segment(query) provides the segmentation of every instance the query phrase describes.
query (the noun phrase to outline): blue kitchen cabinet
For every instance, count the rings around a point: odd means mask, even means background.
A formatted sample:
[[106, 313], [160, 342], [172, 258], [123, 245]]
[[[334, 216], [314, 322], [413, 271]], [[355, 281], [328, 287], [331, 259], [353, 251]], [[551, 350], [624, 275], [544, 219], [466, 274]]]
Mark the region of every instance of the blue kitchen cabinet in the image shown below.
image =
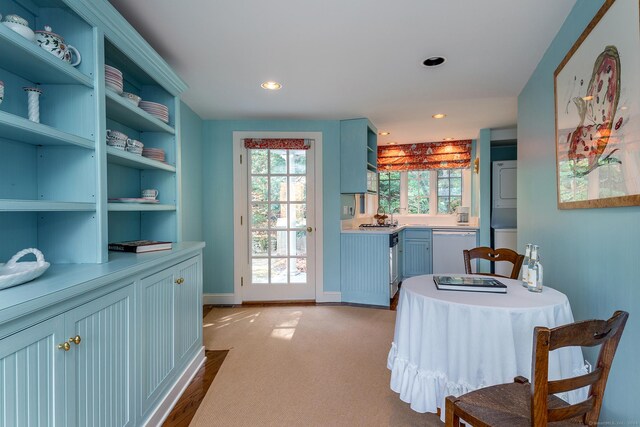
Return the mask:
[[202, 342], [201, 314], [202, 270], [200, 257], [196, 257], [142, 279], [140, 285], [142, 307], [140, 315], [141, 330], [140, 355], [140, 401], [142, 418], [149, 416], [149, 410], [154, 408], [160, 397], [164, 395], [174, 379], [170, 374], [187, 363], [186, 356], [192, 356]]
[[342, 233], [341, 238], [341, 293], [343, 302], [385, 306], [390, 306], [390, 269], [389, 234], [370, 234]]
[[430, 229], [404, 229], [403, 254], [403, 278], [432, 273], [431, 231]]
[[71, 426], [104, 425], [133, 426], [133, 395], [131, 390], [133, 333], [131, 326], [133, 315], [133, 286], [129, 285], [123, 288], [45, 321], [0, 341], [0, 413], [5, 414], [0, 420], [0, 426], [58, 425]]
[[340, 155], [341, 193], [350, 194], [360, 194], [367, 193], [371, 188], [371, 184], [374, 184], [373, 180], [373, 176], [377, 171], [377, 131], [370, 121], [364, 118], [358, 119], [344, 120], [340, 122]]

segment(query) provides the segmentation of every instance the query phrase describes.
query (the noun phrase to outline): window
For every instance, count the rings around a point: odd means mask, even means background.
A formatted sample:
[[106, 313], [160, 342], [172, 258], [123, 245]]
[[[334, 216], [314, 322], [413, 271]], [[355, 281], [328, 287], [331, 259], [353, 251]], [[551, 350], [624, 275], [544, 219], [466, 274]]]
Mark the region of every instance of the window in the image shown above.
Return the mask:
[[441, 169], [437, 171], [437, 181], [438, 193], [437, 197], [438, 214], [443, 214], [452, 213], [456, 207], [462, 204], [462, 169]]
[[408, 191], [407, 196], [407, 201], [408, 207], [407, 212], [410, 214], [429, 214], [430, 194], [430, 171], [407, 171], [407, 187]]
[[379, 205], [384, 208], [386, 212], [414, 214], [449, 214], [454, 212], [457, 206], [462, 205], [465, 199], [468, 205], [470, 199], [463, 197], [463, 185], [469, 185], [470, 175], [470, 169], [440, 169], [434, 170], [395, 172], [379, 172]]
[[398, 212], [400, 207], [400, 172], [382, 172], [378, 174], [378, 183], [379, 205], [387, 212]]

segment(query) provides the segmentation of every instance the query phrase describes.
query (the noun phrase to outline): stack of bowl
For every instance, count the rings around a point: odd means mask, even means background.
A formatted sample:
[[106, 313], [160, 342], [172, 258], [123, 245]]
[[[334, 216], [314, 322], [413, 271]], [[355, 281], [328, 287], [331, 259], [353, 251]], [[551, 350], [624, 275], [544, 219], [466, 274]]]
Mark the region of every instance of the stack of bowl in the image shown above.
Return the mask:
[[115, 91], [119, 94], [123, 94], [123, 76], [121, 71], [114, 67], [105, 64], [105, 81], [106, 87], [111, 89]]
[[138, 155], [142, 155], [144, 144], [141, 142], [137, 140], [133, 139], [128, 139], [126, 147], [126, 151], [130, 152], [130, 153]]
[[121, 150], [125, 150], [127, 146], [129, 139], [127, 135], [121, 132], [107, 129], [107, 141], [106, 141], [108, 145]]

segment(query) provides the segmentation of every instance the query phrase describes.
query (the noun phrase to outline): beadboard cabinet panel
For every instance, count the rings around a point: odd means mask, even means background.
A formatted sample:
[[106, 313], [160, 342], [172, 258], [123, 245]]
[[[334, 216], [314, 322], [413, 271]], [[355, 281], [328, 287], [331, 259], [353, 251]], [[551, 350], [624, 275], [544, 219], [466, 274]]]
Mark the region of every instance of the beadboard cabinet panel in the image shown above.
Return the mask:
[[177, 361], [183, 360], [183, 358], [193, 346], [200, 343], [202, 336], [202, 328], [200, 327], [202, 320], [202, 305], [198, 303], [201, 299], [199, 283], [202, 283], [202, 267], [197, 259], [182, 264], [177, 267], [176, 280], [181, 281], [174, 287], [175, 311], [175, 352]]
[[341, 234], [341, 293], [343, 302], [388, 306], [390, 305], [389, 270], [390, 266], [389, 235], [385, 234], [376, 235], [368, 234]]
[[64, 351], [56, 348], [58, 343], [65, 341], [63, 332], [64, 324], [62, 316], [58, 316], [45, 323], [27, 329], [18, 334], [0, 340], [0, 415], [0, 427], [65, 426], [64, 389], [60, 380], [64, 372]]
[[429, 274], [431, 273], [431, 240], [422, 238], [406, 238], [406, 235], [404, 241], [403, 256], [404, 260], [403, 273], [405, 278], [418, 275]]
[[65, 330], [69, 337], [80, 337], [80, 344], [71, 343], [72, 348], [66, 355], [66, 383], [67, 408], [70, 426], [133, 426], [135, 384], [132, 370], [133, 362], [133, 352], [134, 286], [131, 284], [119, 290], [77, 308], [65, 315]]

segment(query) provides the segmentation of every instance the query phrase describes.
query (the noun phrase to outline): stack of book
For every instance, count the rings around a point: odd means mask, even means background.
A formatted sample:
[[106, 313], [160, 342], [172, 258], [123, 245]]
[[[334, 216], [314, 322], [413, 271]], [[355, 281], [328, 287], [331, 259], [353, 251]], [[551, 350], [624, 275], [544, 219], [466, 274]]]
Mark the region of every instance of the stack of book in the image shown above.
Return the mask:
[[140, 253], [165, 250], [170, 250], [172, 247], [172, 242], [168, 242], [144, 240], [138, 240], [136, 241], [131, 241], [111, 243], [108, 245], [108, 249], [112, 251]]

